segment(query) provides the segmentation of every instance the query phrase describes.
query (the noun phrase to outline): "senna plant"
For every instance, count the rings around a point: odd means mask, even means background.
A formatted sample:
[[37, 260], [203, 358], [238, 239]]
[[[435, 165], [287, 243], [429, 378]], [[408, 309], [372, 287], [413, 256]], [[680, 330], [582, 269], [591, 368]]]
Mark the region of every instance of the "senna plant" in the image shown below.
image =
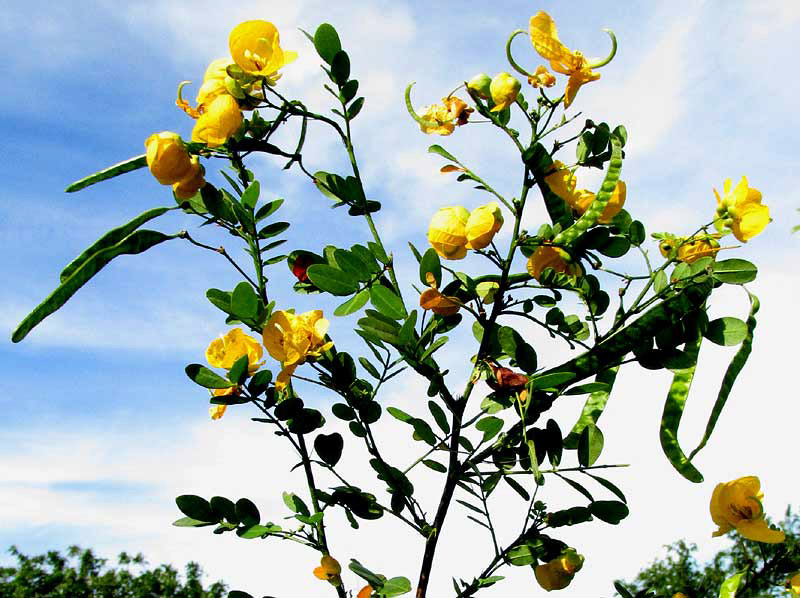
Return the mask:
[[[350, 126], [366, 103], [335, 27], [323, 23], [307, 38], [321, 60], [335, 108], [318, 112], [281, 90], [279, 78], [298, 55], [282, 48], [276, 26], [260, 19], [239, 24], [229, 35], [230, 57], [210, 63], [193, 107], [178, 88], [177, 105], [196, 122], [190, 141], [166, 130], [145, 140], [146, 152], [69, 185], [69, 193], [146, 166], [160, 184], [171, 186], [174, 204], [151, 209], [102, 236], [63, 270], [58, 287], [19, 324], [12, 337], [17, 343], [117, 256], [141, 253], [163, 243], [181, 241], [224, 257], [242, 278], [232, 290], [209, 288], [206, 296], [232, 328], [206, 349], [207, 364], [188, 364], [187, 377], [209, 391], [212, 420], [221, 418], [229, 406], [245, 405], [295, 451], [307, 483], [305, 492], [282, 494], [294, 524], [282, 526], [266, 520], [249, 498], [178, 496], [179, 527], [205, 527], [244, 538], [292, 540], [320, 554], [320, 566], [313, 571], [338, 597], [392, 597], [415, 591], [417, 598], [426, 597], [439, 542], [456, 501], [493, 544], [494, 557], [470, 579], [452, 577], [455, 596], [468, 597], [504, 579], [497, 572], [505, 566], [531, 567], [537, 583], [546, 591], [565, 588], [585, 563], [578, 549], [559, 539], [559, 529], [596, 519], [615, 525], [629, 514], [624, 493], [597, 470], [619, 465], [599, 462], [605, 440], [598, 424], [621, 368], [630, 363], [674, 374], [664, 402], [659, 439], [667, 460], [690, 482], [704, 480], [693, 459], [710, 438], [732, 388], [751, 351], [759, 300], [744, 285], [756, 279], [757, 267], [738, 256], [719, 260], [720, 239], [729, 234], [744, 243], [759, 234], [769, 222], [769, 210], [744, 176], [735, 186], [726, 180], [707, 221], [686, 231], [654, 233], [659, 253], [650, 252], [645, 225], [625, 210], [627, 189], [622, 176], [628, 134], [622, 124], [579, 120], [568, 113], [582, 86], [598, 80], [618, 48], [612, 31], [609, 57], [592, 61], [561, 43], [552, 19], [541, 11], [531, 18], [528, 31], [514, 30], [505, 45], [509, 66], [530, 85], [523, 94], [521, 81], [509, 72], [454, 81], [457, 90], [422, 111], [413, 109], [410, 84], [404, 93], [409, 115], [427, 135], [479, 135], [475, 122], [490, 123], [517, 152], [518, 160], [503, 167], [518, 172], [519, 190], [513, 198], [498, 193], [489, 178], [437, 144], [428, 148], [445, 162], [441, 168], [491, 200], [475, 207], [443, 206], [431, 214], [427, 248], [409, 247], [419, 266], [419, 281], [398, 281], [392, 250], [385, 245], [373, 217], [382, 204], [367, 197]], [[262, 198], [259, 180], [246, 164], [259, 154], [277, 155], [308, 178], [310, 192], [332, 204], [340, 218], [359, 218], [371, 240], [346, 247], [310, 245], [275, 254], [290, 223], [275, 219], [283, 200]], [[364, 521], [394, 516], [423, 543], [415, 585], [399, 572], [378, 573], [369, 568], [368, 554], [343, 554], [325, 523], [342, 514], [355, 529]], [[678, 443], [678, 431], [703, 343], [740, 347], [725, 372], [703, 438], [691, 451]], [[287, 265], [296, 280], [293, 291], [318, 295], [320, 307], [335, 300], [334, 316], [351, 325], [364, 344], [351, 353], [338, 346], [321, 309], [300, 313], [269, 298]], [[388, 460], [373, 425], [387, 414], [410, 428], [415, 459], [409, 467]], [[761, 496], [750, 480], [719, 504], [726, 530], [744, 530], [764, 516], [750, 505]], [[303, 152], [308, 137], [321, 131], [340, 140], [350, 171], [329, 172], [307, 162]], [[521, 533], [501, 539], [492, 521], [499, 507], [488, 500], [501, 482], [520, 496]], [[379, 400], [383, 384], [399, 375], [424, 378], [428, 390], [408, 412]], [[752, 306], [744, 320], [734, 315], [710, 320], [706, 312], [716, 290], [729, 284], [742, 289]], [[325, 417], [347, 421], [348, 443], [362, 443], [368, 456], [363, 479], [347, 480], [337, 468], [347, 443]], [[202, 231], [164, 233], [144, 227], [173, 209], [196, 217]], [[545, 484], [549, 475], [565, 481], [586, 504], [564, 508], [547, 506]], [[543, 328], [553, 343], [566, 343], [575, 355], [562, 363], [550, 363], [525, 330]], [[557, 422], [546, 413], [561, 396], [585, 396], [583, 411], [576, 422]], [[419, 497], [413, 479], [422, 466], [442, 476], [439, 497]], [[534, 202], [542, 202], [550, 219], [534, 231], [523, 228], [523, 217]], [[462, 356], [468, 372], [463, 380], [439, 366], [447, 350]], [[596, 193], [578, 186], [581, 171], [600, 168], [605, 176]], [[217, 231], [242, 246], [250, 264], [209, 239]], [[528, 34], [535, 52], [515, 58], [512, 45], [518, 35]], [[448, 343], [448, 333], [471, 326], [474, 345]], [[225, 165], [222, 187], [205, 180], [213, 160]], [[276, 133], [291, 124], [298, 137], [291, 147], [280, 147]], [[457, 263], [472, 251], [481, 267], [463, 273]], [[339, 561], [349, 557], [349, 570], [361, 581], [351, 588]], [[537, 54], [550, 65], [529, 69], [521, 65]], [[307, 405], [302, 396], [311, 392], [327, 414]], [[633, 263], [628, 253], [641, 257], [636, 273], [621, 271]], [[725, 519], [724, 504], [737, 509], [738, 520]], [[500, 244], [498, 231], [512, 231]]]

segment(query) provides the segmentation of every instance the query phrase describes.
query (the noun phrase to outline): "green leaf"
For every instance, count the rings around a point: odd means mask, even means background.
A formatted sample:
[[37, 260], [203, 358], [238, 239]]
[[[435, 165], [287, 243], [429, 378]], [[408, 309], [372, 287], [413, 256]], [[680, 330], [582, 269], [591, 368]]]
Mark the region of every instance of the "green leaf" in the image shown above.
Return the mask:
[[188, 517], [199, 521], [215, 523], [219, 521], [219, 519], [212, 509], [208, 501], [199, 496], [193, 495], [180, 495], [175, 500], [180, 511]]
[[616, 136], [619, 140], [622, 147], [624, 147], [627, 142], [628, 136], [627, 130], [623, 125], [619, 125], [612, 131], [612, 135]]
[[254, 597], [250, 594], [246, 592], [237, 590], [233, 590], [228, 593], [227, 598], [252, 598]]
[[621, 257], [629, 251], [631, 243], [628, 239], [622, 236], [617, 236], [615, 237], [610, 237], [608, 241], [603, 246], [598, 248], [599, 252], [608, 257], [616, 258]]
[[734, 317], [723, 317], [710, 321], [706, 330], [704, 336], [716, 344], [724, 346], [731, 346], [740, 344], [746, 337], [748, 333], [748, 326], [741, 320]]
[[260, 514], [258, 509], [253, 502], [246, 498], [240, 498], [235, 504], [235, 508], [236, 516], [244, 527], [250, 527], [260, 523]]
[[273, 213], [284, 203], [284, 199], [277, 199], [264, 205], [256, 212], [255, 217], [255, 221], [257, 222], [269, 216]]
[[371, 286], [369, 292], [370, 300], [373, 306], [381, 313], [395, 320], [404, 319], [407, 314], [401, 298], [390, 289], [380, 284]]
[[255, 318], [258, 312], [259, 300], [252, 287], [249, 283], [242, 281], [234, 289], [231, 295], [230, 313], [242, 321]]
[[503, 351], [508, 355], [513, 357], [519, 367], [527, 374], [535, 372], [537, 365], [537, 357], [534, 349], [527, 343], [523, 339], [516, 330], [507, 326], [501, 326], [497, 334], [498, 340]]
[[310, 512], [307, 506], [302, 499], [295, 494], [287, 492], [283, 492], [282, 495], [283, 501], [286, 506], [295, 513], [302, 515], [309, 516]]
[[572, 380], [577, 375], [573, 372], [552, 372], [554, 373], [545, 374], [531, 379], [531, 387], [533, 390], [554, 388]]
[[258, 181], [253, 181], [244, 191], [241, 197], [241, 202], [247, 209], [254, 210], [259, 198], [260, 192], [260, 185]]
[[307, 274], [312, 283], [321, 290], [337, 296], [344, 296], [354, 294], [358, 289], [358, 281], [346, 274], [342, 271], [325, 264], [312, 264], [307, 270]]
[[618, 501], [594, 501], [589, 505], [589, 509], [592, 514], [599, 519], [607, 523], [614, 525], [619, 524], [629, 513], [629, 509], [625, 503]]
[[455, 163], [459, 163], [459, 161], [442, 147], [438, 145], [434, 144], [428, 148], [428, 153], [433, 153], [441, 156]]
[[340, 93], [340, 98], [343, 103], [347, 103], [354, 98], [357, 92], [360, 83], [356, 80], [350, 80], [342, 86]]
[[269, 370], [263, 369], [255, 373], [248, 384], [248, 391], [255, 397], [266, 391], [272, 380], [272, 372]]
[[510, 563], [515, 566], [525, 566], [533, 564], [537, 561], [537, 554], [527, 543], [513, 548], [507, 553]]
[[363, 107], [365, 99], [364, 97], [359, 97], [353, 102], [347, 110], [347, 118], [350, 120], [354, 119], [360, 112]]
[[363, 289], [352, 297], [337, 307], [334, 311], [334, 316], [344, 316], [349, 315], [358, 311], [365, 305], [370, 295], [368, 289]]
[[447, 473], [447, 467], [440, 463], [432, 460], [426, 459], [422, 459], [422, 463], [429, 468], [439, 473]]
[[241, 384], [247, 376], [249, 361], [248, 355], [243, 355], [234, 362], [228, 373], [228, 379], [235, 385]]
[[479, 420], [475, 425], [476, 429], [484, 433], [482, 440], [482, 442], [486, 442], [495, 436], [501, 431], [504, 424], [503, 420], [494, 416], [488, 416]]
[[590, 510], [585, 507], [576, 506], [571, 508], [557, 511], [549, 514], [547, 518], [547, 523], [553, 528], [558, 527], [575, 525], [592, 520], [592, 515]]
[[12, 341], [16, 343], [20, 341], [37, 325], [48, 316], [56, 311], [61, 307], [88, 281], [113, 259], [121, 255], [131, 255], [141, 253], [165, 241], [177, 238], [179, 235], [168, 235], [155, 231], [145, 229], [136, 231], [114, 245], [99, 251], [87, 259], [20, 323], [12, 335]]
[[590, 477], [599, 483], [614, 494], [623, 502], [627, 502], [625, 497], [621, 490], [614, 484], [608, 480], [604, 478], [591, 474], [585, 471], [581, 473]]
[[336, 84], [340, 87], [344, 85], [349, 78], [350, 72], [350, 62], [349, 57], [345, 51], [339, 50], [333, 57], [330, 63], [331, 65], [331, 77]]
[[616, 590], [622, 598], [635, 598], [635, 596], [628, 591], [620, 582], [614, 580], [613, 584]]
[[202, 521], [188, 517], [183, 517], [173, 522], [172, 526], [183, 527], [201, 527], [213, 525], [216, 523], [214, 522], [208, 522]]
[[667, 276], [664, 270], [659, 270], [656, 274], [654, 280], [653, 286], [655, 294], [661, 293], [668, 285], [668, 281]]
[[258, 238], [262, 240], [276, 236], [282, 233], [290, 227], [290, 223], [286, 222], [274, 222], [263, 227], [258, 233]]
[[341, 44], [340, 39], [336, 30], [333, 26], [327, 23], [323, 23], [317, 29], [314, 35], [313, 40], [315, 48], [319, 55], [326, 63], [331, 64], [334, 57], [341, 49]]
[[609, 385], [601, 382], [592, 382], [572, 387], [566, 390], [563, 394], [566, 395], [577, 395], [598, 392], [607, 392], [609, 389]]
[[200, 386], [211, 389], [222, 389], [229, 388], [235, 385], [204, 366], [199, 364], [189, 364], [185, 369], [187, 376]]
[[236, 516], [235, 509], [235, 504], [227, 498], [219, 496], [215, 496], [211, 498], [210, 503], [212, 509], [230, 523], [237, 526], [240, 522]]
[[321, 459], [330, 466], [335, 466], [341, 458], [344, 442], [343, 438], [340, 433], [335, 432], [329, 435], [319, 434], [314, 441], [314, 448]]
[[173, 208], [160, 207], [146, 211], [129, 222], [106, 233], [65, 267], [60, 276], [60, 281], [63, 282], [88, 259], [99, 251], [112, 246], [122, 240], [133, 232], [146, 222], [162, 215]]
[[632, 223], [628, 231], [628, 237], [632, 245], [640, 246], [644, 241], [646, 237], [646, 233], [644, 225], [638, 220]]
[[450, 430], [450, 425], [447, 416], [442, 408], [434, 401], [430, 400], [428, 403], [428, 407], [435, 421], [439, 427], [445, 434], [449, 434]]
[[750, 282], [756, 278], [757, 273], [757, 269], [755, 265], [743, 259], [729, 259], [715, 262], [712, 267], [714, 278], [724, 283], [735, 284], [741, 284]]
[[588, 423], [581, 433], [578, 443], [578, 456], [579, 462], [582, 466], [587, 467], [593, 465], [599, 457], [602, 451], [604, 443], [603, 435], [599, 428], [593, 423]]
[[430, 286], [426, 276], [429, 272], [433, 275], [437, 288], [441, 286], [442, 278], [442, 272], [441, 263], [438, 255], [433, 248], [429, 248], [422, 256], [420, 260], [419, 269], [420, 280], [423, 285]]
[[745, 571], [743, 571], [735, 574], [724, 581], [720, 588], [719, 598], [734, 598], [738, 589]]
[[246, 539], [253, 539], [258, 538], [271, 531], [271, 528], [257, 524], [250, 526], [237, 529], [237, 536]]
[[75, 192], [94, 184], [147, 166], [146, 157], [144, 154], [120, 162], [72, 183], [64, 190], [68, 193]]
[[411, 591], [411, 583], [406, 577], [395, 577], [389, 579], [383, 583], [383, 586], [379, 593], [388, 598], [405, 594]]

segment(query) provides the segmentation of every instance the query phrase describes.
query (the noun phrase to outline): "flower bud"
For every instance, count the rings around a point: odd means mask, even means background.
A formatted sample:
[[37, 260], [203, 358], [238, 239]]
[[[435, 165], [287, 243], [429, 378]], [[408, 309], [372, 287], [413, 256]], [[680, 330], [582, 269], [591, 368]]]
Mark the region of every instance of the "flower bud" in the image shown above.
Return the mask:
[[499, 112], [514, 103], [521, 88], [520, 82], [514, 77], [508, 73], [503, 73], [496, 75], [492, 80], [490, 86], [490, 92], [491, 98], [495, 105], [490, 112]]
[[191, 159], [182, 140], [178, 134], [166, 131], [149, 136], [145, 142], [147, 164], [150, 171], [160, 184], [169, 185], [176, 183], [189, 175], [192, 167]]
[[189, 174], [184, 178], [172, 186], [176, 199], [181, 200], [185, 200], [192, 197], [205, 185], [204, 174], [204, 170], [195, 156], [191, 160], [191, 166]]
[[466, 224], [469, 218], [469, 212], [461, 206], [442, 208], [436, 212], [430, 222], [428, 233], [428, 240], [438, 255], [446, 259], [455, 260], [465, 257], [467, 250]]
[[481, 97], [487, 99], [491, 97], [490, 87], [492, 80], [486, 73], [481, 73], [476, 75], [468, 82], [467, 87]]
[[210, 147], [216, 147], [224, 144], [241, 126], [243, 122], [243, 116], [236, 99], [225, 93], [214, 98], [199, 117], [192, 132], [192, 141], [205, 143]]

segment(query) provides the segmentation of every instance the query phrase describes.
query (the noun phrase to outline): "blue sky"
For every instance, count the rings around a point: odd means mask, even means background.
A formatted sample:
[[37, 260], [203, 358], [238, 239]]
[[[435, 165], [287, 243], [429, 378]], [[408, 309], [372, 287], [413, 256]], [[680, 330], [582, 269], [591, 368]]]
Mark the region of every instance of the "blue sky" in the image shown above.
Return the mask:
[[[573, 108], [598, 121], [626, 124], [630, 135], [623, 175], [628, 185], [628, 209], [652, 230], [688, 233], [711, 216], [714, 204], [711, 188], [746, 174], [770, 207], [774, 221], [765, 233], [731, 254], [758, 262], [761, 273], [751, 289], [763, 299], [755, 349], [711, 443], [697, 459], [707, 482], [693, 486], [673, 472], [661, 454], [656, 434], [668, 378], [633, 368], [622, 375], [604, 419], [607, 461], [633, 464], [611, 476], [628, 493], [632, 516], [616, 528], [597, 523], [569, 530], [564, 537], [586, 555], [587, 565], [563, 596], [612, 595], [611, 579], [630, 575], [659, 553], [661, 545], [684, 536], [709, 555], [726, 541], [712, 538], [706, 504], [715, 483], [748, 474], [761, 475], [768, 511], [777, 517], [797, 498], [793, 459], [799, 408], [793, 380], [798, 241], [789, 229], [800, 220], [795, 184], [798, 83], [785, 72], [795, 49], [800, 7], [790, 2], [692, 2], [676, 10], [671, 2], [503, 2], [501, 6], [406, 2], [238, 2], [233, 10], [217, 2], [160, 1], [124, 4], [105, 2], [12, 2], [0, 27], [6, 93], [0, 95], [0, 126], [6, 133], [5, 159], [0, 162], [0, 245], [5, 283], [0, 291], [0, 326], [7, 340], [18, 321], [53, 289], [63, 266], [102, 233], [150, 207], [171, 204], [171, 195], [143, 170], [69, 196], [61, 192], [73, 179], [143, 151], [143, 140], [155, 131], [174, 130], [188, 136], [193, 123], [172, 104], [178, 81], [201, 79], [206, 63], [225, 54], [228, 31], [241, 19], [270, 19], [280, 28], [284, 46], [301, 54], [280, 81], [281, 90], [323, 111], [328, 107], [315, 54], [297, 27], [310, 30], [325, 20], [337, 26], [368, 101], [353, 129], [369, 194], [387, 207], [377, 218], [397, 259], [401, 280], [416, 280], [405, 241], [424, 247], [427, 222], [436, 207], [459, 204], [472, 208], [487, 200], [437, 171], [442, 161], [424, 150], [439, 142], [513, 196], [519, 178], [511, 150], [494, 131], [469, 126], [446, 138], [425, 137], [404, 112], [401, 91], [414, 80], [414, 105], [433, 103], [478, 71], [505, 71], [503, 48], [507, 35], [540, 9], [551, 12], [567, 46], [605, 56], [609, 41], [600, 28], [613, 27], [621, 46], [599, 81], [583, 87]], [[0, 366], [7, 390], [0, 399], [6, 423], [0, 435], [0, 545], [36, 551], [79, 543], [110, 556], [122, 550], [145, 552], [151, 562], [199, 560], [211, 575], [253, 593], [323, 592], [309, 573], [315, 556], [284, 545], [241, 540], [171, 527], [176, 494], [250, 496], [274, 519], [281, 517], [280, 490], [301, 488], [301, 480], [283, 473], [293, 457], [239, 408], [219, 422], [208, 421], [204, 394], [183, 373], [184, 364], [202, 361], [207, 342], [225, 330], [224, 320], [203, 298], [207, 287], [231, 288], [236, 280], [222, 259], [174, 241], [137, 258], [120, 258], [20, 344], [0, 342]], [[368, 238], [358, 219], [337, 219], [306, 179], [265, 158], [253, 163], [266, 197], [286, 197], [282, 215], [296, 224], [288, 231], [289, 246], [314, 249]], [[390, 573], [415, 578], [418, 543], [382, 519], [357, 539], [342, 527], [338, 550]], [[706, 350], [680, 434], [690, 445], [700, 436], [729, 352]], [[475, 530], [455, 511], [441, 546], [441, 570], [470, 577], [488, 555], [462, 549]], [[343, 166], [338, 145], [322, 130], [315, 130], [305, 158], [316, 168], [333, 171]], [[272, 275], [279, 307], [318, 308], [317, 297], [293, 297], [282, 265]], [[425, 396], [418, 380], [391, 385], [383, 403], [410, 409]], [[505, 584], [485, 590], [486, 597], [536, 589], [530, 570], [514, 569]], [[714, 314], [744, 316], [743, 293], [715, 296]], [[403, 457], [407, 430], [383, 421], [389, 450]], [[330, 335], [352, 349], [351, 320], [334, 319]], [[173, 213], [158, 224], [166, 233], [196, 226], [188, 217]], [[515, 42], [515, 56], [533, 68], [539, 62], [523, 37]], [[551, 504], [573, 503], [579, 498], [549, 482]], [[563, 429], [571, 425], [580, 404], [555, 410]], [[424, 475], [414, 481], [433, 497], [441, 481]], [[524, 223], [535, 231], [544, 213], [534, 207]], [[435, 578], [436, 595], [450, 587], [448, 575]], [[567, 352], [553, 349], [551, 365]], [[445, 357], [457, 367], [458, 353]]]

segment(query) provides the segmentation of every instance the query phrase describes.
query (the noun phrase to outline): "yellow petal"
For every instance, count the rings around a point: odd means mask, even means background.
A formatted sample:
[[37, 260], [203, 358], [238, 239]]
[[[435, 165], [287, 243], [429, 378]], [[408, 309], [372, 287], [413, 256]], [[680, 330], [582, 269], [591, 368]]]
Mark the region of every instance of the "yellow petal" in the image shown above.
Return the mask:
[[764, 519], [757, 519], [753, 520], [742, 520], [736, 527], [738, 532], [747, 539], [764, 543], [782, 543], [785, 539], [785, 534], [781, 531], [770, 529]]

